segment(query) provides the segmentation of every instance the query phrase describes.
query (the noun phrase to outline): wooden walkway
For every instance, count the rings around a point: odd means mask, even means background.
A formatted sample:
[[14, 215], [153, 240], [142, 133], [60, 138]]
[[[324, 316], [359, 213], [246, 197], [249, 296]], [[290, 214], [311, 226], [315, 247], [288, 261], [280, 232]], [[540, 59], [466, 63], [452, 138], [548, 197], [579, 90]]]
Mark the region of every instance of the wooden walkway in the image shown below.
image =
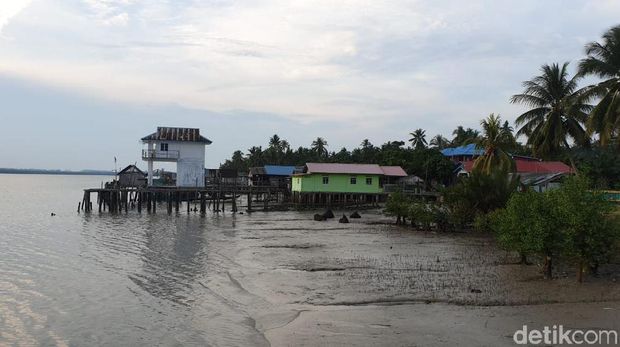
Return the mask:
[[262, 204], [260, 210], [268, 210], [276, 206], [280, 206], [288, 201], [290, 196], [289, 190], [285, 188], [268, 186], [210, 185], [205, 187], [155, 187], [133, 188], [97, 188], [85, 189], [82, 200], [78, 205], [78, 211], [91, 212], [93, 209], [92, 194], [96, 195], [95, 201], [98, 212], [108, 211], [115, 213], [132, 210], [140, 212], [144, 209], [150, 213], [157, 213], [158, 203], [165, 203], [168, 213], [179, 212], [184, 202], [188, 213], [195, 212], [206, 213], [207, 209], [217, 212], [223, 212], [227, 201], [230, 206], [230, 211], [237, 212], [239, 208], [238, 204], [242, 196], [246, 196], [246, 211], [253, 211], [253, 203]]

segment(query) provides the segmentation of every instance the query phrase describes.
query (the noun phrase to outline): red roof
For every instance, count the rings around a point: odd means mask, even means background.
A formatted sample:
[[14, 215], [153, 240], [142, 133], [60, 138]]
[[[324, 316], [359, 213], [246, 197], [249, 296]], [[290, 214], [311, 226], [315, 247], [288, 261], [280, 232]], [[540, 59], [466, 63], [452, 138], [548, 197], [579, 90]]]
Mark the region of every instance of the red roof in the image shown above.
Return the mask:
[[407, 173], [399, 166], [380, 166], [385, 176], [400, 177], [406, 177]]
[[370, 174], [383, 175], [384, 173], [380, 166], [376, 164], [353, 164], [331, 163], [306, 163], [307, 173], [321, 173], [344, 174]]
[[[539, 161], [519, 160], [515, 160], [516, 165], [517, 173], [572, 173], [573, 171], [570, 167], [562, 162], [556, 161]], [[472, 170], [474, 161], [463, 161], [463, 169], [468, 172]]]

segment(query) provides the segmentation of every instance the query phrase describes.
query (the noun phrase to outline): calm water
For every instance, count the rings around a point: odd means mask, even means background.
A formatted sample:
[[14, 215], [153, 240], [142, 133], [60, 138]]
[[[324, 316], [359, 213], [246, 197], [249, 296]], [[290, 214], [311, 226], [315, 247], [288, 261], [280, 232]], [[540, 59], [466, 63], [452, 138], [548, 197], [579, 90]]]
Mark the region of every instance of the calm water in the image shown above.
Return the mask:
[[230, 345], [266, 344], [264, 337], [255, 330], [253, 321], [245, 314], [243, 306], [249, 303], [238, 304], [217, 294], [236, 290], [219, 283], [231, 282], [227, 271], [232, 265], [228, 252], [236, 238], [236, 232], [250, 227], [252, 217], [246, 215], [202, 216], [197, 214], [172, 216], [162, 213], [155, 215], [131, 213], [127, 215], [94, 214], [88, 215], [76, 213], [77, 205], [84, 187], [99, 187], [105, 176], [0, 175], [0, 344], [47, 345]]

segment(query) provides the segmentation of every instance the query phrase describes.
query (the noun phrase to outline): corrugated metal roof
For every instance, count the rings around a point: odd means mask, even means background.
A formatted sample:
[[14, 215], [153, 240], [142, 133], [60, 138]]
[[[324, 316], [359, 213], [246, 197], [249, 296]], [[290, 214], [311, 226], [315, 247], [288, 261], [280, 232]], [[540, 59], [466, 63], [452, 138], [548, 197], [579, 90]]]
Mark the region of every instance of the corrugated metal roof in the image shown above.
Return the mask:
[[384, 174], [380, 166], [376, 164], [354, 164], [332, 163], [306, 163], [307, 173], [321, 173], [344, 174], [371, 174], [382, 175]]
[[295, 172], [296, 168], [295, 166], [291, 166], [271, 165], [265, 165], [264, 167], [266, 176], [267, 175], [280, 176], [290, 176]]
[[136, 166], [134, 165], [128, 165], [128, 166], [121, 170], [118, 174], [123, 174], [128, 173], [126, 174], [133, 173], [137, 173], [141, 174], [146, 175], [145, 173]]
[[[556, 161], [546, 161], [548, 162], [541, 161], [515, 160], [516, 168], [516, 173], [570, 173], [574, 171], [567, 165], [562, 162]], [[463, 169], [468, 172], [472, 171], [474, 160], [463, 162]]]
[[167, 141], [190, 142], [199, 142], [207, 144], [207, 145], [213, 143], [210, 140], [200, 135], [199, 129], [195, 128], [162, 127], [158, 127], [156, 132], [146, 136], [141, 139], [143, 141]]
[[385, 176], [402, 177], [406, 177], [407, 173], [399, 166], [380, 166]]
[[470, 144], [466, 145], [452, 148], [446, 148], [441, 151], [442, 155], [450, 157], [455, 156], [461, 156], [465, 155], [469, 156], [480, 155], [484, 154], [484, 149], [480, 148], [477, 148], [476, 144]]

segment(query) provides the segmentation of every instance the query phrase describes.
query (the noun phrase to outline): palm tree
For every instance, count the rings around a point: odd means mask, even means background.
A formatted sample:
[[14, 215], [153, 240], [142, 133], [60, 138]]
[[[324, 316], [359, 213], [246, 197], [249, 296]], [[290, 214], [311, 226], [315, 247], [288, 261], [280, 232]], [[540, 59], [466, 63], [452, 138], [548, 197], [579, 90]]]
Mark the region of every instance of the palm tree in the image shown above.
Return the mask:
[[587, 123], [587, 129], [590, 134], [595, 132], [599, 133], [601, 145], [606, 145], [611, 140], [618, 135], [620, 128], [620, 25], [612, 28], [603, 35], [603, 43], [593, 42], [586, 45], [586, 53], [588, 57], [580, 61], [579, 70], [579, 75], [595, 75], [606, 80], [591, 88], [592, 95], [602, 97], [597, 106], [593, 108]]
[[262, 159], [263, 154], [262, 147], [258, 146], [254, 146], [249, 149], [248, 150], [248, 154], [249, 153], [247, 158], [250, 166], [259, 166], [263, 165], [263, 157]]
[[413, 132], [409, 134], [412, 136], [408, 141], [412, 143], [412, 147], [417, 150], [418, 149], [422, 149], [426, 148], [427, 144], [427, 142], [425, 138], [425, 131], [419, 128]]
[[454, 137], [451, 142], [451, 146], [460, 146], [468, 144], [474, 142], [478, 139], [480, 135], [479, 131], [469, 128], [465, 129], [463, 126], [459, 126], [451, 133]]
[[476, 142], [478, 147], [484, 148], [484, 154], [476, 159], [474, 163], [474, 170], [489, 174], [497, 169], [511, 173], [514, 169], [514, 163], [512, 159], [503, 149], [507, 140], [511, 134], [501, 125], [501, 119], [499, 115], [495, 116], [492, 112], [487, 118], [482, 120], [480, 123], [484, 134]]
[[326, 148], [328, 145], [327, 141], [321, 137], [317, 137], [317, 139], [312, 142], [312, 147], [313, 151], [318, 154], [319, 157], [325, 157], [329, 154]]
[[531, 108], [516, 119], [515, 124], [520, 127], [516, 135], [524, 135], [528, 137], [527, 143], [532, 149], [535, 155], [545, 158], [549, 158], [558, 154], [562, 148], [570, 148], [568, 137], [575, 143], [586, 146], [590, 141], [584, 129], [584, 124], [592, 107], [587, 102], [586, 89], [577, 89], [577, 82], [580, 77], [576, 76], [569, 78], [567, 69], [568, 62], [561, 65], [555, 63], [551, 65], [544, 64], [541, 68], [541, 74], [528, 81], [523, 82], [524, 92], [511, 97], [510, 102], [523, 104]]
[[446, 148], [450, 145], [450, 141], [446, 138], [439, 134], [434, 137], [429, 141], [430, 146], [441, 150], [442, 149]]
[[269, 147], [278, 150], [280, 150], [281, 145], [281, 141], [280, 137], [276, 134], [274, 134], [269, 140]]

